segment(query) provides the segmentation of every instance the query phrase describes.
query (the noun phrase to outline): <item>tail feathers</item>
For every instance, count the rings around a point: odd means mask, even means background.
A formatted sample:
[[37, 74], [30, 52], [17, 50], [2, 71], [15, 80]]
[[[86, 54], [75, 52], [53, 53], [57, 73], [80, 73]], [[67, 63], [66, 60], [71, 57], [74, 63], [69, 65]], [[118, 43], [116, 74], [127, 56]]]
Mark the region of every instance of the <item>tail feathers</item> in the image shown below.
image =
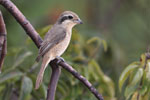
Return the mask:
[[38, 89], [40, 85], [42, 82], [44, 74], [44, 72], [47, 66], [51, 59], [48, 57], [44, 57], [43, 60], [40, 71], [37, 77], [35, 89]]
[[44, 71], [40, 71], [37, 77], [35, 89], [38, 89], [40, 85], [41, 84], [43, 79]]

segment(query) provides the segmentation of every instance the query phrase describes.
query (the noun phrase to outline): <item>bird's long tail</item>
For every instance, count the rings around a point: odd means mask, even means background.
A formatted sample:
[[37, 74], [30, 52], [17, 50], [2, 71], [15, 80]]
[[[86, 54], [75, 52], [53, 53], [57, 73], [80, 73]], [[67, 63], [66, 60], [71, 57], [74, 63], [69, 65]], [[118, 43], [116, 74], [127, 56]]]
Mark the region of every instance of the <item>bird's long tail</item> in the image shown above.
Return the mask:
[[44, 72], [48, 64], [51, 60], [51, 58], [46, 56], [44, 56], [43, 59], [40, 71], [38, 74], [37, 78], [36, 83], [35, 89], [38, 89], [43, 79]]

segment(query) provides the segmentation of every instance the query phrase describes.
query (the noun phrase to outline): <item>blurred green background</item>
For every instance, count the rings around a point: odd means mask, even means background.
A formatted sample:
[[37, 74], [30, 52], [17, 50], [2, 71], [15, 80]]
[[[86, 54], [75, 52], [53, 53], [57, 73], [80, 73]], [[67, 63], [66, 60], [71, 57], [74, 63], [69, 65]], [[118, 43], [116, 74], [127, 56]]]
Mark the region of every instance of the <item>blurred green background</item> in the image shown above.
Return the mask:
[[[84, 23], [83, 25], [79, 25], [75, 27], [73, 32], [77, 34], [73, 34], [71, 44], [68, 49], [63, 56], [68, 63], [70, 64], [84, 76], [97, 88], [99, 92], [103, 94], [105, 100], [124, 100], [124, 96], [123, 93], [120, 93], [118, 87], [118, 80], [121, 73], [125, 67], [130, 63], [136, 60], [139, 60], [140, 55], [145, 52], [146, 52], [150, 42], [150, 0], [42, 0], [12, 0], [41, 35], [42, 35], [46, 32], [48, 28], [47, 26], [54, 24], [56, 20], [60, 13], [66, 10], [70, 10], [76, 12], [80, 17]], [[0, 100], [44, 100], [46, 93], [46, 89], [50, 78], [51, 69], [48, 67], [45, 73], [44, 82], [39, 90], [37, 91], [34, 90], [35, 79], [40, 67], [40, 64], [35, 64], [35, 59], [37, 55], [38, 50], [32, 41], [27, 36], [22, 28], [10, 14], [7, 10], [0, 6], [0, 10], [2, 10], [7, 29], [8, 35], [7, 39], [8, 41], [8, 53], [0, 77]], [[85, 86], [84, 86], [69, 73], [62, 69], [62, 73], [59, 81], [58, 86], [56, 93], [56, 100], [97, 100], [88, 90]]]

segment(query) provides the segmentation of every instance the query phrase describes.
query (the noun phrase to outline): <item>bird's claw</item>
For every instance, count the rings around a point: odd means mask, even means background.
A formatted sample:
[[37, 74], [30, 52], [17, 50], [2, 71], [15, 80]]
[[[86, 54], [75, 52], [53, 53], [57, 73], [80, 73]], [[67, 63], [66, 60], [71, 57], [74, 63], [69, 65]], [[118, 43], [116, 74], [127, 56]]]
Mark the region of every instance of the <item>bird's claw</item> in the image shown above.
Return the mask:
[[58, 65], [61, 61], [64, 62], [65, 62], [64, 58], [63, 58], [59, 56], [55, 58], [59, 59], [58, 60], [57, 63]]

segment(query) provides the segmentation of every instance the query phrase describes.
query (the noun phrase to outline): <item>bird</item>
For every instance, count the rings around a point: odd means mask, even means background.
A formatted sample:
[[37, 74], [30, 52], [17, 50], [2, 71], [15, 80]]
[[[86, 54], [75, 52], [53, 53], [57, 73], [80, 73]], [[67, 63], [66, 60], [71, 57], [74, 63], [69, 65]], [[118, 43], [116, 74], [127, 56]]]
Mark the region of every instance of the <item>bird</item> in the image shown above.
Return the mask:
[[39, 49], [38, 55], [36, 59], [37, 62], [39, 62], [42, 57], [42, 62], [40, 70], [37, 77], [36, 82], [35, 89], [39, 89], [41, 82], [42, 84], [44, 72], [46, 68], [50, 61], [54, 60], [56, 58], [60, 58], [60, 56], [64, 53], [68, 46], [70, 42], [72, 33], [72, 29], [75, 25], [84, 23], [82, 21], [77, 14], [71, 11], [66, 11], [62, 12], [56, 21], [56, 22], [52, 27], [46, 34], [42, 43]]

